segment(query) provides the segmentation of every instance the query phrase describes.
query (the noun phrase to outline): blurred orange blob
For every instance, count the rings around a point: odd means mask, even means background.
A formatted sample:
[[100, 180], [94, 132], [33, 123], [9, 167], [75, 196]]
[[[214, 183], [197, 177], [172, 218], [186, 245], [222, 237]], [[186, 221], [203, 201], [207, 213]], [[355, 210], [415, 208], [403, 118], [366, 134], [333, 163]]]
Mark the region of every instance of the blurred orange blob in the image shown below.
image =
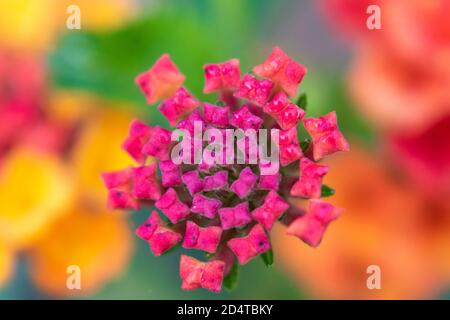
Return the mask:
[[58, 157], [26, 149], [19, 148], [10, 152], [5, 158], [0, 168], [0, 239], [17, 248], [26, 247], [44, 233], [49, 225], [64, 214], [64, 210], [71, 202], [73, 198], [73, 189], [69, 174], [60, 161]]
[[363, 114], [377, 127], [406, 134], [416, 134], [426, 129], [429, 125], [450, 113], [450, 72], [447, 78], [440, 74], [442, 70], [429, 67], [424, 67], [418, 64], [410, 64], [404, 60], [394, 58], [388, 50], [375, 44], [371, 44], [360, 47], [356, 52], [356, 56], [350, 69], [349, 80], [349, 91]]
[[71, 13], [67, 13], [67, 8], [71, 5], [75, 4], [79, 6], [81, 15], [81, 29], [102, 29], [114, 27], [120, 25], [124, 20], [132, 15], [135, 10], [135, 1], [131, 0], [80, 0], [76, 1], [64, 0], [42, 0], [38, 1], [32, 0], [0, 0], [0, 45], [14, 49], [37, 50], [46, 50], [50, 49], [58, 33], [67, 29], [66, 22]]
[[[107, 281], [119, 275], [128, 262], [132, 247], [132, 238], [125, 216], [119, 213], [79, 206], [69, 209], [64, 218], [55, 223], [42, 239], [36, 243], [30, 254], [30, 272], [32, 278], [39, 289], [52, 296], [85, 295], [96, 290]], [[76, 266], [79, 270], [81, 290], [70, 290], [66, 283], [71, 274], [69, 266]]]
[[[433, 250], [442, 252], [446, 250], [443, 242], [436, 247], [429, 245], [430, 235], [423, 229], [423, 214], [432, 214], [432, 208], [423, 213], [417, 209], [423, 207], [420, 197], [397, 181], [369, 154], [353, 145], [353, 150], [343, 157], [334, 157], [330, 162], [333, 169], [329, 173], [325, 183], [336, 188], [337, 192], [330, 202], [345, 209], [342, 215], [328, 230], [319, 248], [312, 248], [285, 235], [286, 229], [278, 226], [274, 240], [274, 252], [297, 281], [312, 292], [315, 297], [328, 298], [375, 299], [397, 299], [430, 298], [439, 292], [447, 284], [443, 274], [436, 271], [443, 266], [429, 253]], [[367, 268], [372, 265], [380, 266], [381, 272], [381, 289], [368, 289], [367, 280], [371, 274], [367, 274]], [[450, 223], [442, 227], [448, 235], [450, 229]]]

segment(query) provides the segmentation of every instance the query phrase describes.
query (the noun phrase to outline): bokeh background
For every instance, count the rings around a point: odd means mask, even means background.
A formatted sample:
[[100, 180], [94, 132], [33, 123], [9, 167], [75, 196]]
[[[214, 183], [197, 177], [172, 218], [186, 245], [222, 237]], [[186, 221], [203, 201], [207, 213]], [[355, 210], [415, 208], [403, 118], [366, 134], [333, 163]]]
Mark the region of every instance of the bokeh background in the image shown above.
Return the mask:
[[[0, 299], [74, 298], [187, 299], [330, 299], [343, 298], [366, 299], [450, 299], [450, 2], [446, 0], [324, 0], [317, 1], [220, 0], [0, 0]], [[258, 258], [241, 269], [238, 286], [233, 290], [215, 294], [200, 290], [188, 292], [181, 291], [178, 270], [179, 250], [158, 258], [153, 257], [145, 242], [134, 236], [133, 229], [147, 217], [148, 212], [113, 212], [106, 209], [106, 194], [98, 174], [133, 164], [120, 147], [132, 119], [138, 117], [151, 124], [168, 125], [154, 106], [147, 106], [133, 80], [138, 73], [146, 69], [163, 53], [168, 52], [187, 78], [186, 86], [200, 98], [211, 101], [212, 97], [202, 96], [203, 64], [239, 57], [244, 71], [261, 62], [275, 44], [280, 46], [292, 57], [308, 67], [309, 72], [299, 90], [308, 94], [308, 112], [312, 117], [337, 109], [341, 129], [351, 142], [351, 152], [330, 158], [331, 171], [324, 181], [338, 191], [330, 200], [347, 211], [331, 225], [320, 247], [313, 249], [294, 238], [285, 236], [283, 227], [275, 228], [273, 235], [275, 266], [267, 269]], [[73, 264], [80, 265], [82, 274], [82, 290], [66, 290], [66, 267]], [[366, 9], [372, 3], [381, 7], [382, 30], [368, 30]], [[368, 265], [380, 265], [382, 289], [369, 291], [366, 286]], [[81, 9], [81, 30], [66, 29], [67, 7], [76, 3]]]

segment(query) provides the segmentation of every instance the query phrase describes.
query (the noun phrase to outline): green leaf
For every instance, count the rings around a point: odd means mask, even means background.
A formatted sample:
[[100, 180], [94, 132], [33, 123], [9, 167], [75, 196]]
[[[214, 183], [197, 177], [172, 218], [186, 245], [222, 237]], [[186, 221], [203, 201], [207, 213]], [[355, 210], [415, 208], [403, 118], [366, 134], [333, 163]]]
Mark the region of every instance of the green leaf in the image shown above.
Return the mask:
[[322, 185], [321, 192], [321, 197], [329, 197], [334, 195], [335, 194], [335, 190], [332, 188], [326, 185]]
[[297, 100], [297, 102], [296, 104], [304, 110], [306, 111], [307, 107], [307, 97], [306, 93], [302, 93]]
[[273, 265], [273, 250], [271, 249], [265, 252], [260, 255], [263, 261], [267, 268]]
[[232, 289], [237, 285], [239, 270], [239, 265], [235, 259], [232, 268], [229, 273], [224, 279], [223, 282], [223, 286], [227, 289], [231, 290]]
[[306, 152], [308, 149], [310, 145], [311, 141], [310, 139], [305, 139], [300, 142], [300, 146], [303, 153], [307, 153]]

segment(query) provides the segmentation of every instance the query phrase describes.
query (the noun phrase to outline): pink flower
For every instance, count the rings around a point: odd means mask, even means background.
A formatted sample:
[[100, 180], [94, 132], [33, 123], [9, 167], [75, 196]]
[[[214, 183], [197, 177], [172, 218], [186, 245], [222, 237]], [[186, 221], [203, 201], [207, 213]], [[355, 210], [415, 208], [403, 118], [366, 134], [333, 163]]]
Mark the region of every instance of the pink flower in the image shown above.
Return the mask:
[[338, 151], [349, 151], [349, 145], [339, 130], [337, 123], [337, 117], [334, 111], [326, 115], [318, 118], [309, 118], [303, 120], [304, 125], [311, 137], [313, 142], [313, 156], [315, 161], [322, 159], [324, 156], [332, 154]]
[[128, 138], [124, 142], [122, 146], [125, 151], [127, 151], [134, 160], [142, 165], [146, 159], [146, 155], [142, 151], [144, 146], [147, 142], [152, 134], [152, 128], [143, 123], [138, 120], [134, 120], [131, 124]]
[[319, 198], [321, 194], [322, 179], [324, 175], [328, 174], [328, 166], [322, 165], [317, 164], [310, 160], [306, 158], [302, 158], [300, 161], [300, 173], [299, 180], [295, 182], [295, 183], [291, 189], [290, 194], [293, 196], [298, 196], [306, 198]]
[[[123, 147], [137, 163], [137, 167], [101, 175], [108, 190], [108, 205], [113, 208], [136, 209], [146, 206], [153, 206], [160, 209], [174, 227], [161, 220], [156, 210], [136, 231], [138, 236], [148, 242], [155, 255], [160, 255], [183, 240], [182, 246], [186, 249], [197, 249], [209, 253], [207, 263], [181, 254], [180, 268], [183, 290], [202, 288], [219, 293], [224, 278], [239, 264], [245, 264], [253, 258], [272, 249], [268, 233], [278, 220], [290, 225], [288, 231], [313, 246], [318, 244], [327, 225], [341, 211], [325, 203], [311, 201], [308, 213], [300, 206], [289, 204], [290, 196], [320, 197], [322, 179], [328, 168], [313, 161], [339, 149], [348, 151], [348, 145], [338, 130], [334, 113], [317, 119], [303, 119], [305, 112], [290, 100], [306, 72], [306, 68], [292, 60], [277, 47], [265, 62], [254, 69], [258, 75], [270, 79], [258, 79], [246, 73], [241, 82], [239, 60], [233, 59], [220, 64], [205, 65], [205, 93], [217, 92], [220, 101], [215, 105], [198, 101], [182, 85], [184, 78], [167, 56], [163, 56], [149, 71], [138, 77], [138, 82], [150, 103], [164, 98], [159, 107], [160, 112], [168, 119], [171, 126], [184, 131], [181, 143], [171, 141], [172, 132], [157, 126], [151, 127], [139, 121], [134, 121]], [[209, 159], [203, 149], [221, 138], [226, 145], [229, 135], [236, 140], [236, 128], [246, 131], [243, 139], [238, 138], [233, 151], [223, 148], [223, 154], [211, 153]], [[297, 126], [301, 119], [312, 137], [312, 147], [303, 154], [299, 141]], [[271, 130], [268, 135], [273, 139], [269, 145], [274, 148], [264, 156], [259, 129], [279, 130], [279, 141]], [[291, 174], [297, 166], [301, 169], [298, 179]], [[152, 164], [146, 166], [148, 156], [155, 158]], [[206, 135], [208, 129], [215, 129], [216, 134]], [[251, 129], [256, 131], [257, 144], [253, 139]], [[162, 176], [157, 177], [157, 164]], [[172, 159], [172, 152], [181, 158]], [[222, 154], [224, 162], [218, 160]], [[278, 153], [279, 159], [273, 158]]]
[[319, 245], [322, 239], [324, 233], [329, 223], [337, 218], [341, 214], [342, 210], [326, 202], [316, 199], [312, 199], [309, 203], [309, 208], [307, 212], [304, 216], [298, 218], [291, 223], [288, 228], [287, 233], [298, 237], [309, 245], [315, 247]]
[[127, 186], [131, 181], [132, 176], [132, 172], [129, 168], [124, 170], [106, 173], [103, 173], [102, 176], [103, 181], [106, 187], [109, 189], [117, 188]]
[[149, 243], [151, 249], [155, 256], [159, 256], [176, 245], [177, 243], [181, 241], [182, 237], [180, 234], [164, 226], [157, 212], [153, 210], [149, 217], [142, 225], [137, 228], [136, 232], [137, 236]]
[[246, 73], [240, 85], [238, 90], [235, 92], [234, 96], [238, 98], [244, 99], [250, 102], [259, 106], [264, 106], [270, 98], [271, 93], [274, 86], [273, 82], [269, 80], [259, 80], [252, 76]]
[[182, 180], [185, 185], [192, 196], [203, 190], [203, 181], [200, 177], [199, 172], [194, 170], [184, 173], [182, 176]]
[[250, 167], [245, 167], [240, 173], [239, 178], [234, 181], [231, 186], [230, 189], [232, 191], [241, 199], [245, 198], [253, 189], [255, 185], [258, 178], [252, 171]]
[[286, 130], [290, 129], [297, 126], [298, 122], [302, 119], [305, 114], [305, 111], [290, 101], [286, 94], [284, 92], [280, 92], [275, 95], [271, 101], [264, 106], [264, 111], [268, 114], [272, 116], [277, 122], [281, 129]]
[[237, 257], [238, 261], [241, 265], [245, 264], [253, 258], [260, 254], [265, 252], [270, 249], [270, 241], [263, 228], [261, 225], [257, 224], [250, 231], [247, 236], [239, 238], [235, 238], [228, 241], [228, 246]]
[[108, 208], [113, 209], [128, 209], [137, 210], [140, 208], [139, 203], [130, 193], [123, 190], [117, 189], [111, 189], [108, 193]]
[[161, 99], [163, 99], [171, 96], [175, 91], [185, 80], [185, 76], [181, 74], [176, 66], [172, 61], [168, 53], [161, 56], [149, 70], [137, 76], [135, 82], [139, 86], [146, 97], [148, 104], [152, 104]]
[[133, 186], [132, 193], [135, 198], [139, 199], [152, 200], [156, 200], [160, 199], [161, 195], [160, 186], [156, 176], [156, 164], [150, 164], [152, 165], [134, 168], [132, 169], [133, 179]]
[[194, 258], [185, 255], [181, 255], [180, 260], [180, 276], [182, 280], [182, 289], [187, 290], [192, 290], [200, 288], [204, 288], [213, 292], [220, 292], [222, 283], [224, 276], [225, 262], [218, 260], [212, 260], [212, 261], [203, 263]]
[[155, 157], [161, 160], [165, 160], [169, 159], [169, 151], [171, 147], [171, 132], [163, 128], [157, 126], [152, 128], [152, 132], [149, 138], [141, 151], [146, 155]]
[[289, 207], [289, 204], [280, 197], [276, 192], [272, 190], [266, 196], [263, 204], [252, 211], [252, 215], [254, 219], [260, 223], [267, 230], [271, 230], [274, 224]]
[[175, 125], [181, 120], [188, 115], [200, 104], [184, 87], [179, 87], [171, 98], [164, 100], [158, 108], [161, 113], [167, 118], [171, 126]]
[[182, 182], [181, 175], [181, 171], [178, 165], [174, 164], [171, 160], [164, 160], [166, 161], [161, 161], [159, 165], [162, 177], [162, 185], [165, 187], [173, 187], [181, 184]]
[[195, 136], [194, 135], [194, 123], [198, 121], [201, 125], [203, 130], [204, 126], [204, 122], [202, 117], [198, 109], [196, 109], [186, 118], [178, 123], [177, 128], [178, 129], [183, 129], [190, 133], [191, 137]]
[[280, 162], [281, 166], [286, 166], [295, 161], [299, 160], [303, 155], [302, 151], [299, 144], [297, 135], [297, 131], [295, 127], [288, 130], [281, 130], [279, 134], [279, 144]]
[[206, 122], [212, 125], [219, 127], [227, 127], [229, 124], [229, 117], [230, 109], [226, 107], [226, 108], [219, 107], [208, 103], [204, 103], [204, 118]]
[[186, 229], [183, 243], [183, 247], [187, 249], [196, 249], [205, 251], [211, 253], [215, 253], [221, 238], [222, 232], [222, 228], [215, 226], [210, 226], [203, 228], [199, 227], [196, 223], [189, 221], [186, 224]]
[[219, 91], [223, 91], [234, 90], [238, 88], [240, 81], [240, 75], [239, 60], [235, 59], [230, 60], [220, 64], [208, 64], [204, 66], [205, 78], [205, 84], [203, 92], [208, 93]]
[[247, 105], [244, 105], [237, 111], [232, 114], [231, 120], [230, 122], [234, 127], [243, 129], [244, 130], [251, 129], [255, 129], [256, 130], [260, 128], [263, 122], [263, 120], [252, 113], [249, 110]]
[[189, 215], [190, 211], [188, 206], [179, 200], [176, 192], [173, 188], [169, 188], [160, 198], [155, 204], [156, 208], [160, 209], [169, 219], [171, 223], [175, 224], [184, 219]]
[[248, 202], [243, 202], [233, 207], [221, 208], [218, 211], [222, 228], [225, 230], [242, 227], [246, 225], [251, 222], [252, 218], [249, 212]]
[[[280, 179], [280, 174], [281, 173], [277, 172], [275, 174], [267, 175], [260, 174], [259, 179], [258, 185], [258, 189], [267, 190], [272, 190], [277, 191], [279, 187]], [[264, 164], [260, 163], [259, 166], [261, 172], [261, 168], [268, 167], [270, 166], [270, 162], [269, 164]]]
[[108, 207], [112, 209], [132, 209], [136, 210], [139, 209], [139, 202], [134, 197], [131, 192], [132, 184], [132, 169], [126, 169], [119, 171], [102, 174], [102, 178], [105, 185], [108, 190]]
[[204, 179], [203, 184], [204, 188], [203, 189], [204, 191], [208, 191], [222, 189], [226, 188], [228, 185], [228, 172], [226, 171], [220, 171], [213, 174], [214, 175], [206, 176]]
[[274, 83], [282, 88], [290, 97], [294, 97], [296, 95], [297, 89], [307, 72], [307, 68], [296, 62], [288, 56], [278, 47], [274, 47], [271, 54], [269, 56], [261, 65], [254, 67], [253, 71], [259, 76], [269, 78]]
[[193, 213], [197, 213], [201, 215], [210, 219], [214, 219], [216, 216], [219, 209], [222, 205], [222, 203], [219, 199], [209, 198], [198, 193], [193, 196], [193, 200], [191, 210]]

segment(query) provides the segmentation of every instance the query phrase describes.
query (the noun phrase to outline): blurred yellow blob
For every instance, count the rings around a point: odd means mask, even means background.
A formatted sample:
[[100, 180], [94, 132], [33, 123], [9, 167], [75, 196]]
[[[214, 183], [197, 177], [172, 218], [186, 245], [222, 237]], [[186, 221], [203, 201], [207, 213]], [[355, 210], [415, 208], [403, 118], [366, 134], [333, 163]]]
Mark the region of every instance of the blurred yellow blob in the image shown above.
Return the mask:
[[49, 0], [35, 1], [33, 0], [0, 0], [0, 44], [11, 48], [42, 49], [46, 47], [54, 38], [58, 24], [58, 18], [52, 13], [55, 0]]
[[47, 115], [51, 120], [63, 125], [70, 126], [78, 122], [83, 121], [83, 119], [91, 117], [91, 115], [95, 113], [96, 107], [106, 103], [90, 94], [81, 91], [69, 90], [57, 90], [52, 92], [48, 95], [46, 103], [43, 107]]
[[[336, 195], [325, 200], [345, 209], [342, 216], [331, 224], [318, 248], [311, 248], [296, 238], [285, 235], [286, 229], [280, 226], [275, 229], [274, 252], [301, 287], [308, 289], [316, 298], [373, 299], [395, 299], [430, 298], [436, 295], [446, 284], [445, 280], [437, 270], [438, 267], [431, 254], [431, 248], [427, 243], [419, 217], [420, 197], [397, 181], [370, 155], [353, 144], [352, 151], [346, 155], [333, 157], [330, 162], [330, 170], [325, 183], [336, 189]], [[381, 268], [381, 289], [368, 289], [367, 280], [371, 274], [367, 273], [367, 268], [373, 264]], [[445, 251], [445, 244], [441, 243], [440, 251]]]
[[[85, 295], [96, 290], [107, 281], [119, 275], [128, 262], [132, 247], [132, 238], [125, 215], [117, 212], [112, 212], [101, 209], [93, 210], [93, 208], [79, 206], [71, 209], [66, 216], [56, 223], [52, 228], [36, 245], [30, 252], [30, 273], [37, 287], [44, 292], [52, 296]], [[75, 266], [79, 271], [81, 290], [70, 290], [67, 286], [67, 280], [73, 274], [67, 269], [71, 266]]]
[[11, 274], [13, 270], [14, 260], [14, 256], [12, 251], [4, 242], [0, 241], [0, 287], [2, 287], [7, 281], [10, 277]]
[[59, 32], [66, 30], [66, 21], [70, 14], [67, 13], [67, 7], [71, 5], [79, 5], [81, 12], [81, 30], [90, 28], [101, 29], [114, 27], [119, 25], [134, 12], [135, 4], [133, 0], [19, 0], [0, 0], [0, 45], [16, 49], [46, 50], [50, 48]]
[[122, 110], [117, 106], [110, 106], [106, 109], [98, 110], [96, 114], [92, 115], [78, 139], [74, 147], [73, 160], [73, 167], [77, 174], [78, 184], [82, 189], [83, 193], [90, 197], [90, 200], [100, 201], [102, 205], [106, 205], [106, 198], [107, 192], [101, 179], [101, 173], [111, 171], [118, 170], [130, 166], [136, 165], [129, 155], [120, 147], [128, 134], [129, 125], [133, 118], [132, 113], [123, 110], [132, 108], [122, 108]]
[[25, 247], [39, 237], [54, 220], [64, 214], [64, 210], [71, 202], [73, 195], [73, 190], [69, 175], [64, 169], [57, 157], [25, 149], [17, 149], [8, 154], [0, 169], [0, 239], [19, 248]]

